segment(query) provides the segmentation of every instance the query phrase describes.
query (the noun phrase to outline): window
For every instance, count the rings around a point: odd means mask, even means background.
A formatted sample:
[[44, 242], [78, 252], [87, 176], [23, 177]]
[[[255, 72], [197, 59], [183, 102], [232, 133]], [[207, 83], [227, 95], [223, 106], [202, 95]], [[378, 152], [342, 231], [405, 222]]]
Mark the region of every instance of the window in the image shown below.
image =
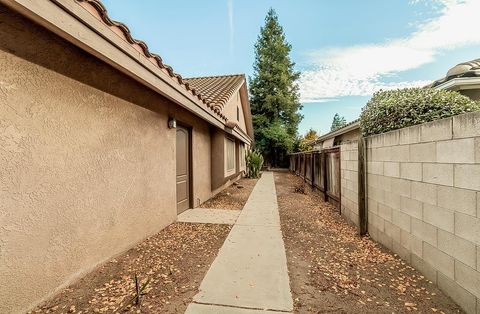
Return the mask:
[[227, 176], [235, 173], [235, 141], [229, 138], [226, 138], [226, 147], [225, 152], [226, 174]]
[[240, 143], [239, 146], [239, 154], [240, 166], [240, 170], [245, 170], [246, 166], [246, 162], [245, 157], [246, 159], [245, 151], [245, 147], [244, 143]]
[[238, 105], [237, 107], [237, 121], [241, 120], [240, 119], [240, 113]]

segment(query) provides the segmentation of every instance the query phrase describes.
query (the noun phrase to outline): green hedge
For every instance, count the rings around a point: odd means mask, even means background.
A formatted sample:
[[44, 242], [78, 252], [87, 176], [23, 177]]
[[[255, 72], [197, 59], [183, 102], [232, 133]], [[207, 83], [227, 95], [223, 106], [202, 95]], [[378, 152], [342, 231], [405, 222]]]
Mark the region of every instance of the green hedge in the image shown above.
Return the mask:
[[432, 89], [433, 88], [407, 88], [403, 89], [386, 91], [380, 91], [374, 94], [363, 109], [360, 118], [360, 124], [363, 136], [367, 136], [377, 134], [436, 120], [467, 112], [480, 111], [480, 103], [473, 101], [467, 97], [453, 91]]

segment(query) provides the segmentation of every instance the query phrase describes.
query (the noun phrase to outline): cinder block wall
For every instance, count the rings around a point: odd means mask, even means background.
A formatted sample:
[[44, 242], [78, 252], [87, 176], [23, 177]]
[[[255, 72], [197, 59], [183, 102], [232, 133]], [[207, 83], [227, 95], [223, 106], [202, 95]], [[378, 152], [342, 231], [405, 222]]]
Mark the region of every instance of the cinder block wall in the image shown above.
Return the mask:
[[371, 237], [397, 253], [433, 281], [469, 313], [480, 313], [480, 113], [476, 112], [457, 116], [417, 126], [407, 128], [367, 138], [367, 161], [368, 229]]
[[358, 141], [351, 141], [340, 146], [341, 154], [340, 153], [341, 159], [340, 165], [341, 171], [341, 211], [343, 216], [350, 222], [359, 227], [358, 208]]

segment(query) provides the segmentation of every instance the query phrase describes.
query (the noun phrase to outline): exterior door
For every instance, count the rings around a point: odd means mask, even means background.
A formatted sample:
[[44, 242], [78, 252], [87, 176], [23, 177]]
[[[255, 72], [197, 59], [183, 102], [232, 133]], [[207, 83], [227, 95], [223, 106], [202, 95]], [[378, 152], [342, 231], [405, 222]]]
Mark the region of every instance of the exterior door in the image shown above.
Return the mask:
[[190, 207], [190, 141], [189, 130], [185, 128], [177, 126], [176, 133], [176, 188], [177, 210], [177, 215], [184, 211]]

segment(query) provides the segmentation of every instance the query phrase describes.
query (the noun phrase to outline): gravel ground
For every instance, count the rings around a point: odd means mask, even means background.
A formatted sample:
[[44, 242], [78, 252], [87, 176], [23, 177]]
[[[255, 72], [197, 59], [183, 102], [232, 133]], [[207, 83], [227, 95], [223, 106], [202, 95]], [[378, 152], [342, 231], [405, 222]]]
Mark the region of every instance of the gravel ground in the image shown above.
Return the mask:
[[[60, 293], [55, 297], [36, 309], [31, 313], [111, 313], [115, 312], [148, 313], [183, 313], [197, 291], [199, 285], [222, 245], [230, 230], [231, 226], [223, 225], [175, 223], [139, 244], [122, 255], [106, 263]], [[133, 298], [135, 289], [134, 278], [136, 273], [141, 285], [150, 280], [144, 291], [146, 294], [142, 297], [141, 306], [131, 306], [123, 307]]]
[[243, 178], [237, 181], [238, 184], [233, 184], [218, 194], [201, 205], [200, 207], [202, 208], [223, 209], [238, 210], [242, 210], [249, 197], [252, 191], [258, 180], [259, 179], [255, 179]]
[[286, 248], [291, 287], [294, 300], [295, 313], [406, 313], [410, 312], [427, 313], [462, 313], [461, 309], [449, 298], [442, 293], [438, 288], [397, 256], [367, 237], [359, 237], [355, 229], [346, 222], [330, 204], [324, 202], [319, 194], [307, 187], [305, 193], [295, 193], [295, 187], [301, 186], [301, 179], [289, 173], [276, 172], [275, 179], [281, 218], [282, 230]]

